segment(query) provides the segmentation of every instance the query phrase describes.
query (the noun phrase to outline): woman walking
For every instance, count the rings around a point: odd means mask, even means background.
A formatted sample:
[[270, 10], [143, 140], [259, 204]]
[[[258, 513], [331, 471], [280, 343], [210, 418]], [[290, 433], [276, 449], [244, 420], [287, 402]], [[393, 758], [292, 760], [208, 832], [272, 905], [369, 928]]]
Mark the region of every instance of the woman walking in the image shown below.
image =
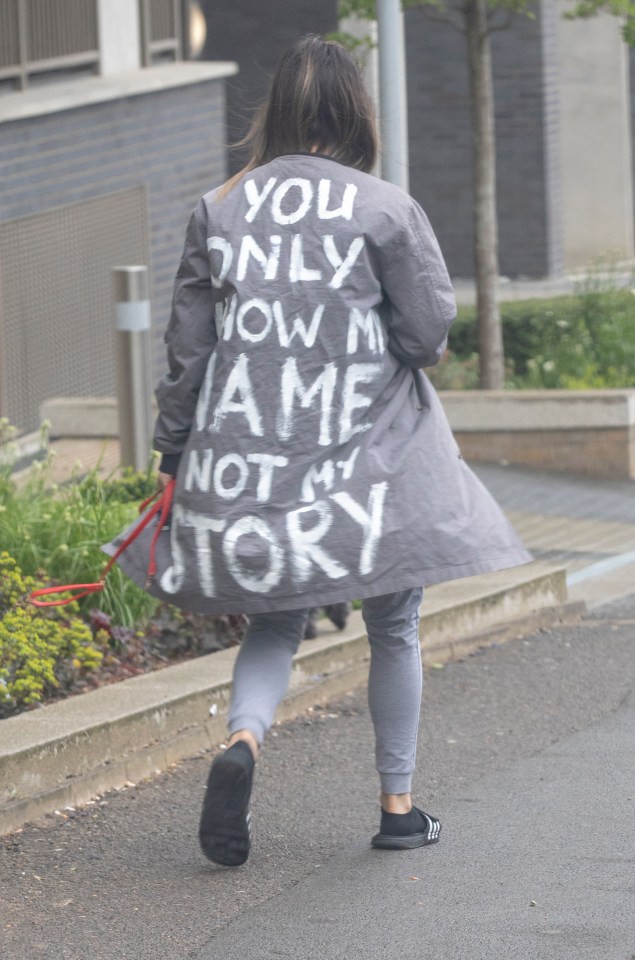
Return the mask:
[[[157, 540], [157, 574], [149, 588], [157, 597], [196, 612], [250, 614], [250, 624], [235, 665], [227, 750], [212, 762], [198, 835], [205, 855], [219, 864], [237, 865], [246, 861], [250, 847], [249, 804], [255, 760], [288, 683], [292, 657], [302, 639], [309, 608], [360, 598], [371, 650], [369, 695], [381, 792], [381, 820], [371, 845], [401, 850], [438, 841], [440, 821], [411, 804], [422, 680], [417, 618], [424, 585], [525, 563], [531, 559], [490, 496], [462, 460], [436, 394], [421, 369], [440, 360], [455, 313], [454, 296], [440, 250], [424, 212], [406, 193], [370, 175], [376, 159], [375, 115], [354, 60], [340, 45], [311, 36], [296, 42], [281, 59], [269, 95], [248, 136], [252, 159], [241, 173], [200, 200], [190, 220], [166, 336], [169, 370], [159, 385], [155, 448], [162, 453], [160, 483], [177, 477], [171, 525]], [[146, 580], [149, 534], [123, 555], [123, 568], [141, 584]]]

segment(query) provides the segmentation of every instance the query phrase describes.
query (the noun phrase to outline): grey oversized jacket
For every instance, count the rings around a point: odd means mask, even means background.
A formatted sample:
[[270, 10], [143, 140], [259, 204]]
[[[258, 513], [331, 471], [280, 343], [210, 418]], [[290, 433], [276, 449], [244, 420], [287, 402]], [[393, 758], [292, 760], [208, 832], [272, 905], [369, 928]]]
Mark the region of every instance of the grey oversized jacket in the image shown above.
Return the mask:
[[[421, 207], [398, 188], [325, 157], [298, 154], [279, 158], [251, 172], [221, 200], [215, 190], [200, 199], [189, 224], [166, 339], [170, 369], [157, 388], [159, 410], [154, 447], [166, 455], [181, 455], [171, 526], [160, 534], [157, 551], [158, 573], [150, 589], [156, 596], [196, 612], [224, 613], [290, 609], [382, 594], [521, 564], [531, 559], [490, 495], [462, 460], [436, 393], [420, 369], [440, 360], [455, 313], [453, 292], [435, 236]], [[151, 529], [123, 554], [121, 565], [140, 585], [145, 583]]]

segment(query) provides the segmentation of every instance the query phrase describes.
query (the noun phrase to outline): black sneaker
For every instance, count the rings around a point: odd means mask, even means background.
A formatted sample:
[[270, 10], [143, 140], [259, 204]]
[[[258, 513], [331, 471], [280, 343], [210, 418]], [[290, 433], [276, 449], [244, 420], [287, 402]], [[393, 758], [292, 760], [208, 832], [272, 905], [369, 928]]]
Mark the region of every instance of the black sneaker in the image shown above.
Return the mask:
[[324, 607], [326, 615], [339, 631], [345, 629], [352, 606], [350, 602], [342, 602], [328, 605]]
[[245, 742], [238, 741], [214, 759], [211, 766], [199, 825], [199, 841], [202, 851], [209, 860], [225, 866], [238, 866], [246, 862], [249, 854], [251, 833], [251, 818], [249, 806], [255, 763], [251, 750]]
[[412, 849], [438, 842], [440, 838], [441, 825], [438, 819], [413, 806], [410, 812], [406, 814], [389, 814], [382, 810], [380, 830], [371, 840], [371, 846], [380, 849]]

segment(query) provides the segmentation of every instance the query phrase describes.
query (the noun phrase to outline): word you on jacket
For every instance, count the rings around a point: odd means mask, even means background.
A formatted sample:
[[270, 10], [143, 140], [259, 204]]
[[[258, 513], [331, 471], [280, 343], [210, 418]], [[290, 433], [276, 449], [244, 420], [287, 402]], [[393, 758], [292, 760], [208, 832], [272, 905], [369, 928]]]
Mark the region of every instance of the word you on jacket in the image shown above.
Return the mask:
[[[239, 240], [237, 257], [232, 243], [223, 236], [211, 236], [206, 240], [212, 268], [212, 282], [215, 287], [222, 288], [236, 259], [235, 273], [236, 281], [244, 281], [252, 260], [260, 267], [264, 281], [279, 280], [282, 268], [292, 284], [303, 282], [327, 282], [328, 289], [340, 289], [364, 249], [364, 236], [355, 236], [345, 249], [339, 249], [334, 235], [328, 232], [321, 236], [319, 253], [321, 262], [314, 266], [307, 265], [304, 247], [314, 245], [314, 240], [305, 241], [304, 235], [299, 232], [284, 237], [278, 234], [269, 235], [269, 248], [264, 250], [248, 232]], [[321, 179], [316, 191], [311, 181], [305, 178], [290, 178], [285, 180], [274, 190], [277, 178], [271, 177], [259, 193], [254, 180], [248, 180], [244, 187], [249, 207], [244, 219], [249, 223], [255, 221], [262, 212], [266, 200], [271, 194], [271, 203], [267, 208], [275, 225], [288, 226], [299, 222], [312, 212], [322, 221], [336, 218], [351, 219], [357, 187], [351, 183], [346, 186], [340, 206], [329, 209], [331, 180]], [[284, 201], [299, 193], [297, 206], [283, 209]]]

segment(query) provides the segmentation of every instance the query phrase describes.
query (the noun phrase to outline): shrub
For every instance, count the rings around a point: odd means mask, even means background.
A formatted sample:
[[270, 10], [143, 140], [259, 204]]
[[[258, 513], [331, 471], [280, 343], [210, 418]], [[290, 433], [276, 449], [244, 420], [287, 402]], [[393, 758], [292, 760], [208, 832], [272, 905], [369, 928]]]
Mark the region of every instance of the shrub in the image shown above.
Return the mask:
[[437, 390], [446, 390], [477, 389], [479, 385], [479, 361], [478, 354], [473, 353], [467, 357], [459, 357], [452, 351], [448, 349], [440, 363], [426, 370], [427, 375]]
[[25, 577], [14, 559], [4, 550], [0, 555], [0, 717], [5, 717], [34, 704], [57, 690], [69, 691], [82, 676], [98, 668], [103, 660], [103, 651], [96, 647], [90, 627], [79, 618], [77, 603], [71, 603], [62, 614], [59, 608], [52, 608], [50, 613], [42, 614], [28, 602], [28, 595], [40, 584], [34, 578]]
[[[595, 278], [580, 286], [573, 295], [542, 299], [501, 303], [501, 312], [505, 355], [509, 366], [507, 386], [523, 388], [548, 388], [582, 389], [630, 387], [635, 386], [635, 294], [629, 289], [617, 288], [612, 281]], [[474, 384], [471, 367], [478, 345], [474, 308], [461, 308], [448, 340], [455, 371], [462, 364], [466, 370], [460, 388], [471, 388]], [[445, 360], [438, 367], [442, 372]]]
[[85, 502], [97, 502], [140, 503], [152, 494], [156, 488], [156, 478], [151, 470], [144, 472], [135, 471], [132, 467], [124, 467], [119, 476], [102, 479], [96, 470], [92, 471], [78, 482], [78, 490]]

